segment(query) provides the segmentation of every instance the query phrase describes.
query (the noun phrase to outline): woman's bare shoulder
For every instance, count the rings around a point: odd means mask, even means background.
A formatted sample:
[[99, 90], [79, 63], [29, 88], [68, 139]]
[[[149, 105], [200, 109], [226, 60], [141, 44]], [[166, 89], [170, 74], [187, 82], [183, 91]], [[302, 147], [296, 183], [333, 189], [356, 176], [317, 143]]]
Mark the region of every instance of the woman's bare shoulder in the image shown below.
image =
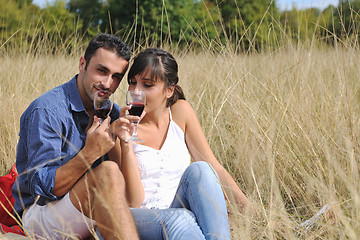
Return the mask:
[[186, 115], [191, 115], [195, 112], [194, 111], [190, 103], [185, 100], [178, 100], [176, 103], [171, 106], [171, 110], [173, 114], [177, 115], [178, 114], [182, 116], [182, 117], [186, 117]]
[[185, 127], [187, 120], [193, 116], [194, 112], [194, 111], [190, 103], [185, 100], [178, 100], [176, 103], [171, 106], [171, 111], [173, 119], [178, 125], [184, 129], [185, 129]]

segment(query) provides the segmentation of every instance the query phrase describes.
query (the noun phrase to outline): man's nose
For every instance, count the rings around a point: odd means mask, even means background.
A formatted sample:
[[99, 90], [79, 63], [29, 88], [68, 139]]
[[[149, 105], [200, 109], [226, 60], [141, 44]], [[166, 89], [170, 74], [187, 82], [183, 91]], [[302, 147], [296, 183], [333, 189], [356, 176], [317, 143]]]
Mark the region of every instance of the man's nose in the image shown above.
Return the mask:
[[113, 82], [112, 76], [107, 76], [107, 77], [103, 79], [102, 84], [105, 89], [109, 89], [112, 83], [112, 80]]

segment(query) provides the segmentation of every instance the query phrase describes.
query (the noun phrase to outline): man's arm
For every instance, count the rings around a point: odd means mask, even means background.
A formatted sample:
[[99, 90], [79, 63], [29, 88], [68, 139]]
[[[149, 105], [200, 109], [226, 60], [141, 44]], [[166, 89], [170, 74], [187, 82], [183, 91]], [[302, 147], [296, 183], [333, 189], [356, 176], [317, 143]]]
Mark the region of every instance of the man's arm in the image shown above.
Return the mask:
[[114, 147], [115, 143], [115, 137], [110, 133], [109, 129], [110, 117], [104, 120], [100, 126], [99, 124], [99, 120], [95, 115], [94, 120], [92, 125], [87, 132], [87, 136], [86, 140], [85, 145], [78, 153], [75, 157], [71, 159], [65, 164], [59, 167], [56, 171], [55, 180], [55, 184], [52, 192], [55, 196], [59, 197], [64, 195], [71, 190], [74, 185], [81, 177], [86, 171], [90, 169], [91, 165], [99, 158], [107, 153]]

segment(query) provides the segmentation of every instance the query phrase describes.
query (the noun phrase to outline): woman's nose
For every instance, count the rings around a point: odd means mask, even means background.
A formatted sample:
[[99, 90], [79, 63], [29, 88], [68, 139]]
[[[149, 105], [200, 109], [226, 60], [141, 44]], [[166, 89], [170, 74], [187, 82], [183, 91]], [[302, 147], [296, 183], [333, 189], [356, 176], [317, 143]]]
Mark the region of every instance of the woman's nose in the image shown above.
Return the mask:
[[135, 85], [133, 90], [136, 91], [143, 91], [144, 90], [142, 86], [140, 85], [142, 84], [137, 84]]

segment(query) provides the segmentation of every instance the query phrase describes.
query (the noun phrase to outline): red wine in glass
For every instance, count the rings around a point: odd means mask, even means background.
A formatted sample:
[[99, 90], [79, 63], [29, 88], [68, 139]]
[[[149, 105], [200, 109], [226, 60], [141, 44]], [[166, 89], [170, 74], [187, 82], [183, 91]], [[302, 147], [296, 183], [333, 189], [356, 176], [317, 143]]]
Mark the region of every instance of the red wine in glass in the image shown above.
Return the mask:
[[107, 91], [99, 91], [95, 93], [94, 98], [94, 106], [95, 114], [99, 119], [100, 121], [100, 125], [103, 121], [103, 120], [107, 118], [111, 111], [113, 106], [113, 102], [112, 97], [113, 99], [113, 95], [111, 92]]
[[110, 108], [97, 108], [99, 109], [95, 109], [95, 114], [98, 118], [102, 119], [106, 119], [110, 112]]
[[[132, 108], [128, 110], [130, 115], [138, 116], [140, 117], [144, 109], [144, 108], [146, 101], [146, 96], [144, 91], [136, 90], [132, 90], [134, 91], [129, 90], [126, 94], [126, 104]], [[137, 142], [142, 142], [144, 141], [140, 139], [137, 134], [137, 129], [138, 121], [134, 122], [133, 123], [133, 132], [131, 138], [126, 140], [126, 142], [136, 141]]]
[[144, 109], [144, 103], [130, 103], [131, 109], [129, 111], [130, 115], [138, 116], [140, 117]]

